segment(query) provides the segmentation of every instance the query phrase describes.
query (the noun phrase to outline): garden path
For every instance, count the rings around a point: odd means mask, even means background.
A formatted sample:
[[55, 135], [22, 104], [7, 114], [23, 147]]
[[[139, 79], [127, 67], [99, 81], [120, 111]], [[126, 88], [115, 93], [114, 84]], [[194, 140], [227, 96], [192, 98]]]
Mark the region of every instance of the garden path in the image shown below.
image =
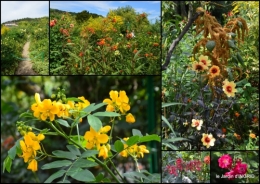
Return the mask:
[[33, 71], [32, 67], [32, 63], [29, 58], [29, 50], [30, 42], [28, 42], [30, 41], [26, 42], [23, 48], [22, 57], [25, 59], [20, 62], [19, 63], [18, 67], [15, 73], [15, 75], [39, 75], [34, 71]]

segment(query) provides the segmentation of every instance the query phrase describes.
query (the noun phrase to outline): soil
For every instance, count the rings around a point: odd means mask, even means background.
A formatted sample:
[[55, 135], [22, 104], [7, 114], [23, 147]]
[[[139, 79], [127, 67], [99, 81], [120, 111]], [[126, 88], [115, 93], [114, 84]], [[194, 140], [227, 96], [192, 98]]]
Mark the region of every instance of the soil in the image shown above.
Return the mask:
[[15, 75], [38, 75], [32, 68], [32, 64], [29, 58], [29, 50], [30, 42], [26, 42], [23, 48], [22, 57], [25, 59], [21, 61], [20, 61], [17, 69], [15, 73]]

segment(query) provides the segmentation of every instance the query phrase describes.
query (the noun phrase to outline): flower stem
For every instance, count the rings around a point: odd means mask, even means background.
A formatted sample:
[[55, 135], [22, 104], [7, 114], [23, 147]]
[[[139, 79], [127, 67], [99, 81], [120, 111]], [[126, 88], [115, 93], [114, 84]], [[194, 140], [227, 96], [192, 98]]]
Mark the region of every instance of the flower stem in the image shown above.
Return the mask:
[[[136, 167], [139, 173], [141, 173], [139, 168], [138, 161], [136, 157], [133, 157], [136, 165]], [[141, 177], [140, 179], [143, 184], [143, 179]]]

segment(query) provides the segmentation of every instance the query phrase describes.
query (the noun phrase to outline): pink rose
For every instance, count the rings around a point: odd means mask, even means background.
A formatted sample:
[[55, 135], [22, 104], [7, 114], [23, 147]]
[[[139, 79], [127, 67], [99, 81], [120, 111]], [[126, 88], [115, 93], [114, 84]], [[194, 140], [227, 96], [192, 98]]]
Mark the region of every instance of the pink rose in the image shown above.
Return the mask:
[[218, 159], [219, 165], [219, 167], [222, 168], [231, 168], [233, 160], [231, 156], [227, 154], [222, 156]]

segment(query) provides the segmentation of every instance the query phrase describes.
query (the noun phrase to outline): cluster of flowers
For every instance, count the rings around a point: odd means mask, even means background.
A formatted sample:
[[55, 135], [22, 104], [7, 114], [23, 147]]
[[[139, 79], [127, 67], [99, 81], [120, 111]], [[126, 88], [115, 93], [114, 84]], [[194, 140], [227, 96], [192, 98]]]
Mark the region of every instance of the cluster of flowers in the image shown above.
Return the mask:
[[[34, 113], [33, 114], [35, 117], [39, 119], [44, 121], [47, 119], [51, 120], [49, 121], [54, 121], [56, 116], [57, 117], [62, 118], [72, 117], [76, 118], [79, 115], [80, 111], [90, 105], [90, 102], [83, 97], [78, 97], [81, 101], [82, 102], [67, 101], [67, 103], [63, 103], [62, 101], [53, 101], [50, 99], [44, 99], [42, 102], [38, 93], [35, 94], [35, 99], [36, 103], [32, 104], [31, 108]], [[111, 112], [116, 111], [114, 112], [119, 112], [123, 115], [125, 115], [127, 111], [129, 111], [130, 110], [129, 99], [126, 94], [125, 91], [121, 91], [120, 90], [119, 95], [117, 91], [110, 91], [110, 96], [111, 100], [106, 98], [103, 102], [108, 104], [106, 110]], [[134, 116], [130, 113], [129, 112], [126, 116], [126, 121], [129, 123], [133, 123], [136, 121], [135, 120]], [[82, 122], [82, 119], [80, 119], [80, 122]]]
[[247, 164], [241, 162], [241, 159], [237, 159], [235, 162], [234, 166], [232, 166], [233, 161], [232, 157], [228, 154], [224, 154], [218, 159], [219, 167], [225, 169], [229, 169], [229, 172], [226, 172], [225, 175], [229, 180], [232, 180], [236, 178], [236, 175], [242, 175], [246, 174], [247, 170]]
[[[201, 140], [204, 146], [206, 146], [208, 149], [210, 146], [214, 146], [214, 144], [216, 140], [211, 133], [209, 134], [202, 133], [204, 134], [202, 134], [202, 138]], [[196, 127], [197, 130], [201, 130], [201, 127], [203, 123], [203, 120], [196, 119], [192, 119], [192, 123], [191, 125], [192, 127]], [[188, 122], [184, 122], [183, 125], [186, 126], [188, 125]]]
[[[192, 65], [192, 69], [197, 72], [203, 72], [209, 70], [209, 76], [210, 78], [214, 78], [220, 75], [220, 70], [219, 66], [214, 65], [209, 69], [208, 70], [209, 66], [210, 68], [211, 62], [208, 58], [208, 56], [203, 56], [202, 54], [199, 58], [199, 62], [194, 62]], [[235, 92], [237, 92], [236, 88], [235, 90], [236, 85], [232, 80], [231, 82], [226, 79], [223, 81], [223, 85], [222, 87], [225, 94], [229, 97], [233, 97], [235, 96]]]
[[[144, 153], [149, 153], [149, 150], [147, 150], [145, 145], [139, 145], [139, 146], [136, 144], [133, 145], [129, 147], [128, 146], [127, 144], [124, 144], [124, 150], [119, 154], [123, 157], [128, 157], [130, 155], [135, 158], [139, 158], [142, 157], [143, 159]], [[127, 138], [123, 138], [124, 141], [126, 141], [130, 138], [128, 136]]]
[[[202, 167], [203, 163], [199, 160], [184, 161], [180, 158], [176, 159], [175, 165], [170, 165], [166, 166], [166, 168], [169, 174], [173, 175], [178, 176], [178, 171], [200, 171]], [[204, 162], [207, 164], [210, 164], [210, 156], [205, 156], [204, 158]]]
[[38, 164], [36, 159], [37, 151], [41, 149], [40, 145], [39, 143], [46, 137], [42, 134], [38, 134], [37, 137], [33, 132], [29, 131], [24, 136], [24, 140], [21, 140], [20, 142], [20, 146], [22, 151], [22, 155], [21, 156], [19, 156], [23, 158], [25, 163], [27, 163], [28, 161], [29, 164], [27, 168], [33, 171], [37, 171], [38, 167]]

